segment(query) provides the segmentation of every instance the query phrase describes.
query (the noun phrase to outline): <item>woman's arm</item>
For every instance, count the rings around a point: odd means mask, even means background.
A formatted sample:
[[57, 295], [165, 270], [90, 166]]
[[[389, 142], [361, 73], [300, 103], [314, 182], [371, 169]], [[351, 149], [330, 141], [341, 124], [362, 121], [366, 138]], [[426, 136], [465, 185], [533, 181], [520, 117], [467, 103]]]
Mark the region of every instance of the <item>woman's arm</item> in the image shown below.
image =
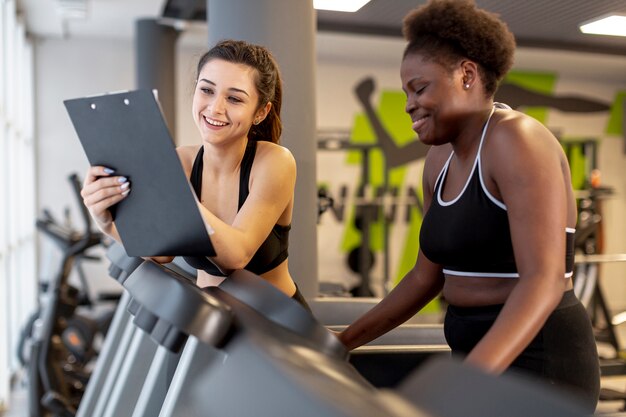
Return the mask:
[[[338, 336], [348, 349], [353, 349], [375, 339], [403, 323], [414, 315], [440, 292], [444, 283], [444, 279], [440, 265], [435, 264], [426, 258], [420, 250], [414, 267], [404, 276], [400, 282], [383, 300], [344, 330]], [[448, 146], [430, 149], [424, 165], [423, 183], [424, 197], [424, 213], [426, 213], [431, 201], [434, 184], [438, 171], [445, 161], [445, 157], [451, 151]]]
[[293, 199], [296, 177], [296, 163], [290, 151], [283, 147], [269, 143], [258, 143], [257, 151], [251, 174], [251, 180], [249, 194], [244, 204], [237, 214], [232, 224], [228, 224], [216, 216], [199, 202], [198, 205], [208, 230], [217, 255], [210, 259], [221, 268], [225, 270], [241, 269], [245, 267], [272, 230]]
[[568, 281], [564, 278], [565, 268], [565, 233], [568, 209], [567, 187], [571, 187], [568, 178], [564, 178], [561, 166], [563, 156], [561, 147], [549, 131], [537, 121], [516, 112], [508, 114], [494, 126], [486, 149], [483, 155], [490, 179], [497, 188], [501, 199], [506, 205], [516, 263], [520, 277], [493, 326], [467, 357], [467, 362], [496, 373], [503, 372], [528, 345], [537, 334], [562, 297]]
[[420, 251], [415, 266], [404, 276], [400, 282], [384, 299], [358, 319], [337, 336], [348, 349], [354, 349], [375, 339], [405, 322], [420, 310], [440, 292], [443, 286], [443, 277], [440, 266], [432, 263]]

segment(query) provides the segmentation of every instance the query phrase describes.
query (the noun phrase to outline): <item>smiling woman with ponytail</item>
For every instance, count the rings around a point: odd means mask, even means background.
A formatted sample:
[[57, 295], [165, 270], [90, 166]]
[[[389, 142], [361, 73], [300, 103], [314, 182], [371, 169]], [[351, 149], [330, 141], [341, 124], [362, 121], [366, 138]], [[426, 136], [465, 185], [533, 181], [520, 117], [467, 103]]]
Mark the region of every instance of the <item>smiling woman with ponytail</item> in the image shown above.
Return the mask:
[[[282, 128], [280, 113], [282, 101], [282, 86], [280, 72], [273, 56], [267, 48], [238, 40], [223, 40], [214, 46], [200, 58], [197, 68], [197, 76], [192, 105], [192, 116], [201, 138], [201, 145], [178, 147], [177, 152], [198, 198], [200, 209], [217, 255], [213, 257], [186, 258], [189, 264], [198, 269], [198, 286], [218, 285], [232, 270], [246, 269], [261, 276], [289, 296], [297, 300], [306, 307], [306, 303], [290, 274], [288, 267], [288, 240], [291, 224], [296, 176], [296, 163], [290, 151], [279, 145]], [[133, 186], [125, 182], [120, 186], [120, 177], [115, 176], [103, 167], [95, 166], [89, 170], [83, 191], [84, 202], [103, 231], [119, 240], [109, 208], [130, 193]], [[163, 257], [158, 261], [167, 261], [172, 258]]]

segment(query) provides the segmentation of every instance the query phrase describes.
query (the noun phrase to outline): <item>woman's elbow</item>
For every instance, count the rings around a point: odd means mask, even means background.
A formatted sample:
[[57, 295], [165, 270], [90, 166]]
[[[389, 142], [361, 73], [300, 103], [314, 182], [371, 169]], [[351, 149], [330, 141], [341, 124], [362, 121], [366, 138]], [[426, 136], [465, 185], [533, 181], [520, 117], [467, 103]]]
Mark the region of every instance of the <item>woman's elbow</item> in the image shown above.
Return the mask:
[[547, 279], [545, 275], [538, 277], [534, 280], [534, 287], [541, 292], [543, 298], [548, 305], [556, 307], [562, 299], [564, 291], [566, 291], [568, 287], [568, 282], [570, 278], [565, 278], [563, 273], [559, 274], [549, 274], [555, 278]]
[[222, 255], [218, 256], [218, 262], [223, 269], [234, 270], [244, 269], [248, 264], [253, 257], [254, 253], [249, 253], [243, 250], [236, 251], [230, 251], [226, 252]]

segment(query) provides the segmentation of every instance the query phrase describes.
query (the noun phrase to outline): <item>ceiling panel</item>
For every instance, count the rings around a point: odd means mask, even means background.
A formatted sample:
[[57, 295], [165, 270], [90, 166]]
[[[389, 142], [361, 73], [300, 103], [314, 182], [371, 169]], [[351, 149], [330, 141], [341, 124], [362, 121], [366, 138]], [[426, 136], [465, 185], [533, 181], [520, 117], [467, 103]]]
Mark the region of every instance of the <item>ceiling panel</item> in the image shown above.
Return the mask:
[[[581, 23], [612, 12], [626, 14], [626, 1], [621, 0], [475, 0], [478, 6], [497, 14], [505, 21], [515, 35], [519, 46], [527, 46], [608, 53], [626, 55], [626, 38], [582, 34], [577, 27]], [[376, 34], [394, 36], [401, 36], [401, 23], [404, 16], [415, 7], [426, 2], [425, 0], [373, 0], [355, 13], [346, 13], [326, 11], [318, 11], [318, 25], [321, 30], [326, 30]]]
[[[577, 29], [580, 23], [611, 12], [626, 14], [626, 0], [476, 0], [477, 5], [500, 15], [513, 31], [520, 46], [614, 54], [626, 56], [626, 38], [583, 34]], [[168, 16], [188, 21], [206, 22], [206, 0], [71, 0], [87, 2], [89, 6], [88, 18], [81, 20], [64, 20], [58, 9], [59, 0], [17, 0], [18, 6], [23, 12], [30, 33], [39, 36], [79, 37], [83, 36], [132, 37], [133, 22], [139, 18]], [[317, 11], [319, 32], [327, 31], [400, 37], [402, 20], [406, 13], [427, 0], [372, 0], [356, 13]]]

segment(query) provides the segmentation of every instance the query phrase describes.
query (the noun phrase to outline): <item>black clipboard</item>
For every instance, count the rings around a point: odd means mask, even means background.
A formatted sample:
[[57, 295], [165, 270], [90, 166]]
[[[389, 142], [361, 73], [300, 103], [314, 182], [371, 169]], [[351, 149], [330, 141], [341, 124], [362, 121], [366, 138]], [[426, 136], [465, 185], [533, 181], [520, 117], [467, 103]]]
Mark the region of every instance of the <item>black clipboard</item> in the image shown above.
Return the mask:
[[66, 100], [64, 103], [86, 155], [91, 165], [101, 165], [114, 169], [116, 175], [126, 176], [131, 183], [131, 192], [126, 198], [112, 208], [115, 223], [127, 254], [131, 256], [215, 256], [215, 252], [197, 205], [197, 199], [183, 169], [159, 106], [152, 91], [146, 89]]

